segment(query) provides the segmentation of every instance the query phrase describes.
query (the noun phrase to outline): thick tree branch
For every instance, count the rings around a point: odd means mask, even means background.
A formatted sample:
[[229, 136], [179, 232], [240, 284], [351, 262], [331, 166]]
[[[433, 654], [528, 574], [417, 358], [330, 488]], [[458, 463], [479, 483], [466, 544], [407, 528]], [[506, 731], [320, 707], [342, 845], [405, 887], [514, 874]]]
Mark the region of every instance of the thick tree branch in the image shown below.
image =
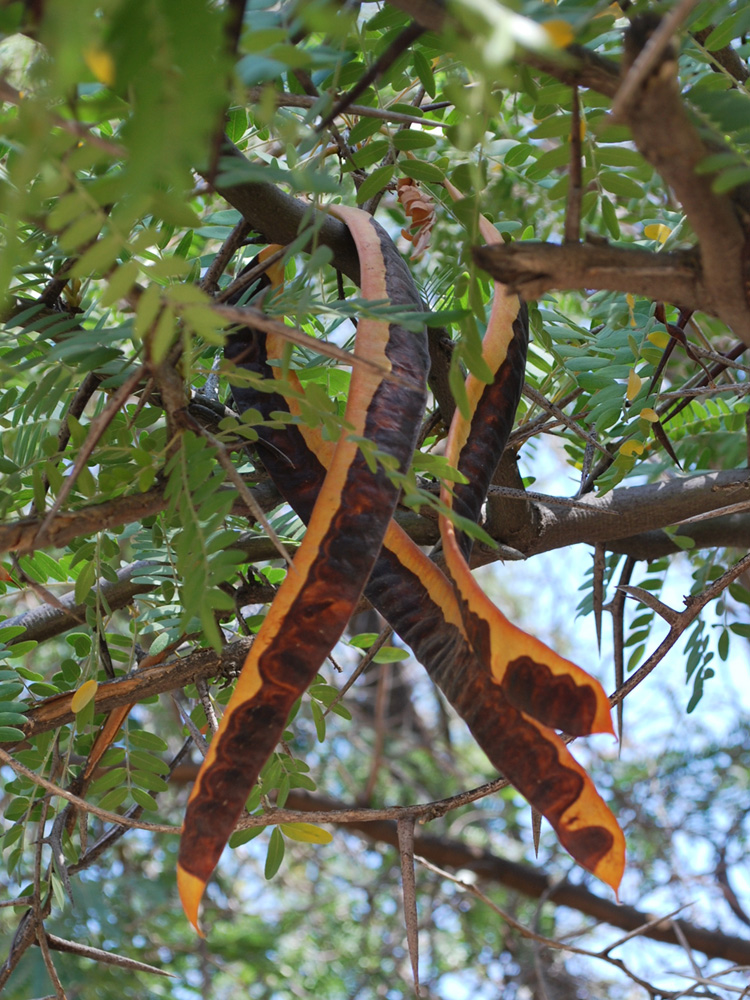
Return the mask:
[[[221, 172], [213, 183], [216, 191], [241, 213], [254, 231], [261, 234], [271, 243], [290, 244], [305, 227], [309, 227], [315, 216], [314, 234], [311, 230], [311, 244], [328, 246], [333, 253], [332, 264], [359, 285], [359, 258], [352, 238], [347, 227], [339, 220], [281, 191], [272, 184], [250, 180], [239, 184], [222, 184]], [[223, 166], [234, 160], [240, 170], [247, 164], [246, 157], [226, 138], [222, 150]]]
[[[719, 516], [720, 511], [750, 498], [747, 470], [732, 470], [681, 478], [639, 487], [619, 488], [601, 498], [590, 497], [577, 506], [546, 505], [522, 496], [517, 500], [491, 488], [488, 503], [488, 523], [497, 542], [506, 548], [497, 550], [475, 545], [473, 565], [483, 565], [501, 558], [512, 558], [511, 549], [527, 557], [571, 544], [602, 542], [613, 551], [628, 553], [639, 559], [650, 559], [679, 550], [673, 541], [660, 529], [703, 514], [717, 512], [717, 518], [682, 527], [679, 533], [695, 540], [699, 547], [742, 545], [750, 530], [750, 515]], [[160, 488], [147, 493], [59, 514], [49, 529], [53, 544], [60, 547], [77, 537], [133, 521], [165, 509], [167, 502]], [[436, 519], [407, 510], [396, 512], [396, 521], [421, 547], [434, 545], [440, 536]], [[40, 520], [23, 519], [0, 528], [0, 550], [28, 551], [32, 547]], [[252, 490], [263, 511], [271, 510], [282, 501], [272, 484], [263, 481]], [[523, 520], [505, 513], [510, 504], [527, 511], [527, 517]], [[234, 514], [247, 515], [245, 504], [239, 498], [233, 508]]]
[[534, 299], [551, 290], [583, 289], [628, 292], [656, 300], [667, 301], [686, 308], [717, 314], [713, 294], [708, 291], [702, 277], [699, 258], [694, 251], [679, 251], [671, 253], [655, 253], [639, 248], [612, 247], [605, 243], [570, 244], [562, 246], [548, 243], [518, 243], [474, 247], [472, 252], [477, 263], [496, 280], [508, 285], [526, 299]]
[[657, 528], [663, 528], [699, 514], [720, 509], [746, 499], [750, 502], [750, 481], [747, 470], [732, 470], [669, 480], [639, 487], [616, 489], [600, 498], [587, 498], [585, 506], [542, 508], [537, 536], [523, 552], [529, 556], [577, 542], [609, 544]]
[[[676, 58], [670, 51], [635, 89], [631, 99], [622, 102], [622, 118], [630, 127], [638, 149], [672, 189], [683, 208], [698, 239], [702, 266], [702, 278], [708, 299], [702, 309], [720, 318], [746, 343], [750, 344], [750, 313], [745, 286], [747, 234], [738, 213], [736, 201], [740, 193], [720, 194], [713, 191], [713, 175], [696, 173], [696, 169], [711, 151], [703, 141], [684, 106], [679, 89]], [[625, 39], [624, 81], [628, 81], [628, 73], [646, 46], [657, 21], [647, 16], [635, 20]]]
[[[700, 523], [681, 526], [678, 536], [693, 540], [696, 549], [714, 548], [723, 547], [750, 550], [750, 513], [718, 516]], [[652, 560], [677, 553], [681, 549], [669, 534], [662, 530], [647, 531], [607, 543], [606, 548], [611, 551], [630, 555], [639, 560]]]

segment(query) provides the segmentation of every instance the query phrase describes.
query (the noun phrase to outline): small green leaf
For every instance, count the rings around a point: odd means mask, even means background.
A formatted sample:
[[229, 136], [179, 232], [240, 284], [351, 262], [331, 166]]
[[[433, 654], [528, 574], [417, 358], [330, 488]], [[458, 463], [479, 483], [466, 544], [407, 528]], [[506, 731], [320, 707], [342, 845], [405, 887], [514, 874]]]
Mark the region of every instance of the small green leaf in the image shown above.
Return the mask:
[[132, 745], [146, 750], [165, 751], [168, 749], [168, 744], [160, 737], [145, 730], [130, 728], [128, 732], [128, 740]]
[[131, 790], [131, 796], [136, 803], [143, 808], [150, 811], [158, 811], [158, 804], [155, 798], [141, 787], [133, 787]]
[[431, 65], [429, 61], [420, 49], [415, 48], [412, 53], [412, 63], [419, 79], [426, 92], [434, 99], [436, 95], [436, 86], [434, 76]]
[[110, 811], [115, 811], [125, 800], [128, 796], [128, 789], [125, 785], [119, 788], [115, 788], [102, 797], [98, 804], [100, 808]]
[[445, 174], [436, 164], [427, 162], [420, 160], [401, 160], [399, 163], [399, 169], [402, 174], [415, 180], [426, 182], [441, 184], [445, 178]]
[[348, 644], [356, 648], [369, 649], [378, 638], [378, 633], [361, 633], [352, 637]]
[[129, 260], [117, 268], [110, 278], [107, 288], [102, 294], [99, 301], [101, 306], [109, 306], [126, 296], [135, 283], [138, 275], [139, 265], [135, 260]]
[[90, 793], [95, 795], [101, 792], [109, 790], [127, 782], [127, 770], [123, 767], [117, 767], [107, 772], [93, 782], [90, 787]]
[[88, 596], [92, 589], [96, 578], [96, 565], [92, 562], [88, 562], [82, 569], [77, 578], [74, 591], [75, 599], [78, 604], [83, 603]]
[[358, 204], [362, 204], [382, 190], [390, 183], [394, 175], [396, 169], [394, 164], [387, 164], [374, 170], [363, 183], [357, 193], [357, 200]]
[[258, 826], [238, 831], [230, 836], [228, 843], [231, 848], [236, 848], [246, 843], [255, 838], [267, 828], [263, 826]]
[[436, 145], [436, 138], [432, 135], [428, 133], [410, 129], [402, 131], [396, 133], [393, 138], [393, 143], [396, 149], [403, 151], [428, 148]]
[[285, 844], [284, 839], [278, 827], [274, 827], [270, 837], [268, 849], [265, 864], [264, 875], [267, 880], [271, 880], [278, 871], [282, 863], [285, 851]]
[[405, 660], [409, 658], [409, 651], [395, 647], [385, 647], [376, 652], [373, 658], [373, 662], [378, 663], [391, 663]]
[[315, 701], [310, 701], [311, 709], [317, 736], [319, 742], [322, 743], [325, 741], [326, 731], [326, 727], [325, 718], [319, 704]]

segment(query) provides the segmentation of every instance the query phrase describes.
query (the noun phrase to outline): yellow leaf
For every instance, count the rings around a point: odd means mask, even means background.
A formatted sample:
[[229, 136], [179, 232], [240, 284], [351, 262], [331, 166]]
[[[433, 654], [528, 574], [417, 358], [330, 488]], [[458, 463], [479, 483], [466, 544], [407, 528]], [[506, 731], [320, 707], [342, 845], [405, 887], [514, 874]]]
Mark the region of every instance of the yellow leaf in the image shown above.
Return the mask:
[[[586, 122], [582, 119], [579, 124], [579, 136], [581, 141], [585, 140], [586, 132]], [[573, 136], [571, 131], [569, 138], [572, 141]]]
[[111, 55], [106, 51], [99, 49], [89, 48], [84, 53], [84, 61], [95, 77], [100, 83], [110, 87], [114, 84], [116, 76], [116, 70], [114, 61]]
[[642, 418], [652, 423], [655, 423], [659, 421], [658, 415], [655, 410], [649, 407], [647, 407], [642, 409], [639, 415]]
[[85, 708], [91, 700], [95, 697], [98, 687], [98, 682], [94, 679], [90, 679], [83, 683], [80, 688], [76, 691], [71, 700], [71, 710], [76, 714]]
[[294, 823], [290, 824], [281, 824], [280, 827], [283, 833], [292, 840], [307, 843], [326, 844], [331, 842], [333, 838], [331, 833], [315, 825], [307, 823]]
[[630, 317], [630, 323], [631, 327], [635, 328], [637, 324], [636, 323], [634, 311], [635, 302], [635, 298], [631, 293], [627, 293], [626, 297], [626, 301], [628, 306]]
[[621, 445], [619, 449], [620, 454], [627, 457], [643, 454], [644, 449], [644, 444], [635, 440], [628, 440]]
[[542, 26], [544, 30], [547, 34], [553, 46], [557, 48], [563, 48], [570, 44], [574, 38], [574, 33], [568, 22], [560, 19], [553, 19], [545, 22]]
[[628, 377], [626, 393], [626, 397], [628, 401], [632, 401], [638, 394], [642, 385], [642, 378], [633, 370], [631, 370]]
[[644, 235], [650, 239], [656, 240], [663, 245], [671, 234], [672, 229], [663, 224], [650, 224], [644, 228]]
[[670, 339], [669, 335], [664, 331], [653, 331], [646, 337], [649, 341], [660, 349], [664, 349], [668, 344]]

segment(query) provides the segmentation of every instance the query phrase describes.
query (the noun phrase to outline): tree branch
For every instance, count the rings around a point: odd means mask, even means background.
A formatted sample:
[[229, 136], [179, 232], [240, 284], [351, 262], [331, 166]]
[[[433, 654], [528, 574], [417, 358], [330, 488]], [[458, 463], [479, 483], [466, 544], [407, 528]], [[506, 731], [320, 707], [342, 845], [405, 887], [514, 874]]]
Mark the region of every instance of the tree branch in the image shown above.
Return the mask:
[[[359, 260], [355, 245], [348, 229], [341, 221], [281, 191], [272, 184], [250, 180], [239, 184], [223, 185], [220, 173], [213, 183], [216, 191], [241, 213], [254, 231], [261, 234], [271, 243], [287, 244], [295, 240], [301, 230], [311, 223], [313, 215], [317, 213], [314, 235], [309, 242], [329, 247], [333, 254], [332, 264], [358, 284], [360, 279]], [[226, 137], [222, 150], [222, 159], [235, 160], [240, 168], [247, 163], [244, 156]]]
[[[531, 52], [520, 53], [519, 59], [538, 70], [548, 74], [571, 86], [575, 85], [595, 90], [610, 97], [614, 97], [620, 82], [620, 73], [617, 64], [579, 45], [572, 44], [552, 57]], [[407, 13], [419, 24], [429, 30], [466, 37], [466, 32], [460, 21], [449, 12], [445, 5], [435, 0], [389, 0], [391, 5]]]
[[[141, 520], [159, 513], [169, 505], [164, 493], [164, 486], [160, 485], [142, 494], [132, 494], [74, 510], [58, 512], [47, 529], [43, 543], [44, 548], [61, 548], [76, 538]], [[0, 526], [0, 552], [15, 551], [20, 554], [33, 551], [40, 546], [37, 538], [42, 519], [26, 517]], [[251, 489], [255, 499], [262, 510], [270, 511], [282, 501], [279, 493], [269, 480], [263, 480]], [[247, 508], [243, 501], [238, 499], [231, 512], [241, 515], [247, 515]]]
[[[454, 869], [467, 869], [490, 881], [496, 882], [537, 900], [543, 896], [551, 902], [569, 907], [610, 925], [629, 931], [639, 928], [654, 918], [652, 914], [601, 898], [582, 886], [557, 882], [541, 870], [502, 859], [490, 852], [449, 839], [417, 833], [414, 839], [415, 853], [442, 867]], [[714, 958], [720, 958], [739, 964], [750, 964], [750, 941], [679, 921], [680, 929], [691, 946]], [[397, 823], [391, 821], [347, 823], [346, 829], [357, 831], [370, 840], [387, 843], [398, 849]], [[286, 800], [289, 808], [306, 812], [324, 809], [348, 808], [345, 803], [293, 789]], [[642, 936], [681, 947], [681, 942], [674, 928], [675, 921], [665, 921], [642, 930]]]
[[[663, 528], [695, 515], [718, 510], [744, 499], [750, 500], [750, 478], [747, 470], [731, 470], [672, 479], [639, 487], [615, 489], [601, 498], [587, 498], [585, 505], [542, 508], [537, 535], [523, 551], [528, 556], [578, 542], [593, 544], [599, 542], [610, 543], [657, 528]], [[489, 503], [494, 502], [490, 491]]]
[[708, 289], [702, 275], [699, 258], [694, 251], [681, 251], [656, 253], [636, 247], [611, 247], [607, 242], [565, 245], [517, 242], [472, 248], [472, 253], [478, 265], [496, 280], [505, 284], [526, 299], [534, 299], [551, 290], [583, 289], [628, 292], [655, 300], [667, 301], [682, 307], [717, 314], [713, 295]]
[[[698, 174], [695, 169], [711, 152], [700, 136], [682, 101], [677, 76], [677, 59], [669, 50], [653, 71], [642, 80], [638, 79], [632, 96], [621, 104], [622, 119], [630, 126], [637, 148], [672, 189], [683, 208], [698, 239], [706, 301], [700, 308], [722, 319], [743, 342], [750, 344], [750, 315], [745, 284], [745, 250], [747, 235], [734, 202], [742, 193], [722, 194], [713, 191], [713, 174]], [[647, 16], [634, 20], [625, 38], [625, 69], [633, 68], [646, 48], [659, 21]], [[673, 301], [669, 295], [662, 295], [662, 299]]]
[[[23, 627], [25, 631], [7, 642], [7, 646], [28, 641], [44, 642], [86, 621], [86, 602], [77, 603], [72, 592], [61, 597], [54, 603], [45, 603], [24, 613], [2, 620], [2, 627]], [[151, 560], [139, 560], [118, 569], [116, 582], [101, 577], [94, 586], [105, 604], [112, 612], [130, 605], [136, 596], [153, 591], [157, 585], [136, 579], [165, 565]], [[233, 548], [243, 552], [248, 563], [270, 560], [278, 558], [278, 552], [270, 539], [260, 535], [249, 535], [238, 539]], [[271, 602], [276, 591], [270, 585], [257, 582], [242, 586], [242, 604]], [[293, 551], [297, 546], [293, 543], [286, 543]]]
[[[100, 683], [95, 696], [95, 713], [106, 713], [121, 706], [132, 704], [154, 695], [178, 689], [203, 678], [235, 675], [241, 668], [252, 643], [251, 639], [240, 639], [226, 646], [220, 655], [211, 649], [198, 649], [183, 657], [130, 673], [113, 681]], [[75, 693], [71, 691], [44, 700], [28, 712], [26, 724], [19, 727], [28, 739], [71, 722], [76, 718], [70, 704]], [[13, 744], [5, 744], [9, 750]]]

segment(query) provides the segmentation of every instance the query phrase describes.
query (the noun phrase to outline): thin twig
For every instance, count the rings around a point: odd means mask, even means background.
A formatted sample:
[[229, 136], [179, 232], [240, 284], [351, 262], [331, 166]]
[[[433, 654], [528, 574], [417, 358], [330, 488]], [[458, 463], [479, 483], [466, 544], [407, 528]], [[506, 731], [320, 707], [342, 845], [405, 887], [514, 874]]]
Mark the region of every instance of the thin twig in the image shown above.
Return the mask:
[[387, 709], [391, 687], [391, 664], [382, 662], [378, 678], [375, 703], [374, 734], [374, 743], [371, 762], [368, 777], [362, 797], [362, 801], [369, 804], [372, 800], [383, 759], [383, 753], [385, 738]]
[[[65, 119], [60, 116], [48, 112], [50, 124], [54, 127], [62, 129], [100, 149], [108, 153], [117, 160], [127, 160], [128, 152], [126, 148], [102, 137], [92, 130], [92, 127], [87, 126], [78, 121]], [[5, 80], [0, 80], [0, 100], [19, 105], [28, 101], [25, 97]]]
[[[629, 555], [625, 561], [615, 595], [609, 607], [612, 616], [613, 628], [615, 686], [617, 690], [624, 683], [624, 617], [625, 593], [637, 561]], [[623, 716], [624, 702], [617, 703], [617, 730], [620, 752], [622, 747], [623, 731]]]
[[679, 391], [665, 392], [658, 392], [658, 400], [672, 400], [690, 397], [714, 396], [723, 393], [730, 392], [740, 396], [747, 395], [750, 391], [750, 385], [733, 383], [719, 386], [702, 386], [694, 388], [686, 388]]
[[316, 127], [316, 132], [321, 132], [340, 115], [344, 113], [364, 90], [384, 72], [389, 68], [402, 52], [406, 51], [413, 42], [423, 34], [425, 29], [417, 23], [412, 23], [402, 30], [367, 70], [347, 94], [342, 97], [338, 103], [319, 123]]
[[180, 834], [182, 827], [178, 826], [150, 823], [143, 821], [135, 821], [129, 818], [95, 806], [85, 800], [30, 770], [16, 760], [0, 747], [0, 762], [9, 766], [17, 772], [52, 794], [65, 799], [86, 812], [92, 813], [104, 821], [137, 829], [148, 830], [156, 833], [173, 834]]
[[750, 553], [723, 574], [699, 595], [686, 598], [687, 606], [670, 627], [670, 631], [654, 652], [641, 667], [610, 696], [609, 701], [612, 706], [616, 705], [631, 693], [655, 668], [667, 653], [675, 644], [690, 624], [710, 601], [717, 597], [736, 579], [750, 568]]
[[393, 635], [393, 630], [390, 626], [386, 626], [380, 633], [375, 641], [360, 661], [350, 677], [338, 693], [332, 702], [328, 705], [323, 713], [324, 718], [339, 704], [356, 681], [367, 669], [373, 661], [377, 652], [385, 646], [390, 640]]
[[272, 319], [260, 311], [249, 307], [230, 306], [222, 304], [211, 304], [207, 307], [229, 322], [257, 329], [264, 333], [275, 334], [299, 346], [331, 358], [349, 367], [360, 365], [393, 382], [402, 384], [403, 380], [378, 363], [362, 357], [356, 356], [328, 342], [309, 335], [298, 329], [288, 326], [281, 321]]
[[131, 958], [97, 948], [61, 938], [55, 935], [46, 933], [46, 941], [51, 949], [64, 953], [72, 954], [101, 963], [136, 971], [149, 973], [171, 978], [178, 978], [175, 974], [151, 965], [135, 960]]
[[[375, 118], [388, 122], [399, 124], [408, 124], [425, 125], [441, 128], [448, 127], [450, 123], [397, 111], [391, 111], [387, 108], [374, 107], [352, 104], [347, 107], [347, 114], [354, 116]], [[319, 98], [306, 95], [283, 93], [276, 93], [275, 98], [277, 106], [283, 106], [305, 108], [313, 107], [318, 102]], [[249, 90], [248, 95], [251, 102], [260, 100], [265, 88], [256, 87]], [[433, 110], [432, 106], [424, 106], [425, 111]]]
[[611, 456], [608, 450], [592, 435], [583, 430], [575, 420], [567, 415], [556, 405], [548, 401], [541, 392], [526, 383], [523, 390], [524, 395], [557, 419], [584, 440], [601, 452], [606, 458], [611, 460]]
[[98, 442], [117, 413], [147, 372], [146, 366], [142, 365], [133, 372], [113, 395], [99, 415], [91, 422], [87, 436], [77, 456], [73, 467], [63, 483], [55, 501], [42, 522], [37, 533], [37, 544], [44, 544], [46, 532], [71, 491], [80, 472], [88, 463], [90, 457]]
[[566, 243], [578, 243], [580, 239], [581, 207], [582, 201], [582, 148], [580, 105], [578, 88], [575, 84], [572, 89], [572, 107], [570, 149], [569, 186], [564, 227], [564, 238]]
[[193, 421], [193, 428], [211, 444], [215, 451], [216, 457], [241, 498], [245, 503], [253, 519], [261, 525], [277, 551], [290, 568], [293, 563], [293, 558], [267, 518], [250, 490], [246, 485], [231, 459], [224, 445], [205, 428]]
[[215, 291], [218, 286], [218, 281], [235, 252], [242, 246], [246, 237], [250, 231], [250, 224], [243, 218], [234, 228], [222, 245], [200, 282], [200, 287], [209, 293]]

